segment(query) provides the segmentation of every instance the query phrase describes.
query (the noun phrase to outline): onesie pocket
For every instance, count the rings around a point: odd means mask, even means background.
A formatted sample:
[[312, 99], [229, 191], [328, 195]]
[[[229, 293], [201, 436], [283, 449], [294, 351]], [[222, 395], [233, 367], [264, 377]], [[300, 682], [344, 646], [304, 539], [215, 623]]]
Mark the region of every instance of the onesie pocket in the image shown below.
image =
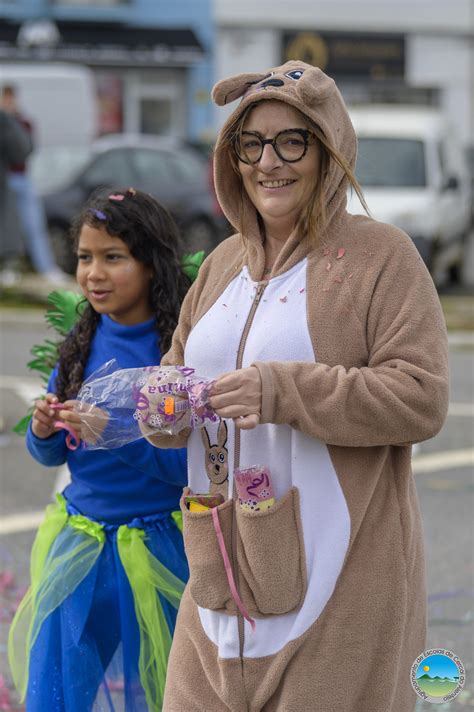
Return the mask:
[[[183, 516], [183, 534], [185, 550], [188, 561], [190, 574], [188, 585], [193, 599], [197, 605], [207, 609], [216, 610], [226, 609], [232, 599], [222, 556], [214, 527], [211, 510], [203, 512], [190, 512], [185, 505], [183, 497], [191, 492], [186, 488], [180, 501], [180, 506]], [[231, 540], [233, 509], [233, 500], [230, 499], [218, 506], [219, 520], [227, 552], [231, 552]]]
[[237, 550], [240, 590], [242, 598], [250, 614], [255, 616], [284, 614], [296, 609], [302, 604], [307, 588], [306, 566], [303, 535], [301, 523], [298, 488], [292, 487], [285, 496], [264, 512], [250, 512], [243, 509], [237, 504], [236, 513], [239, 536]]

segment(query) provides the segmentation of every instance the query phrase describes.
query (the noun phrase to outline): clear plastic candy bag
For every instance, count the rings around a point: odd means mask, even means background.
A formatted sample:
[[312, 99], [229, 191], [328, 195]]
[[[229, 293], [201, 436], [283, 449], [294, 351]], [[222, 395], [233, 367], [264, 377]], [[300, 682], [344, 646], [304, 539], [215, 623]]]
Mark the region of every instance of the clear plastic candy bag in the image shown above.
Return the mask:
[[88, 449], [108, 449], [120, 447], [147, 435], [174, 435], [186, 428], [199, 428], [210, 422], [218, 421], [218, 417], [209, 405], [209, 392], [212, 382], [196, 376], [193, 369], [182, 366], [154, 366], [137, 368], [119, 369], [116, 361], [109, 361], [85, 381], [77, 396], [74, 409], [79, 413], [83, 424], [87, 426], [87, 441], [82, 444]]

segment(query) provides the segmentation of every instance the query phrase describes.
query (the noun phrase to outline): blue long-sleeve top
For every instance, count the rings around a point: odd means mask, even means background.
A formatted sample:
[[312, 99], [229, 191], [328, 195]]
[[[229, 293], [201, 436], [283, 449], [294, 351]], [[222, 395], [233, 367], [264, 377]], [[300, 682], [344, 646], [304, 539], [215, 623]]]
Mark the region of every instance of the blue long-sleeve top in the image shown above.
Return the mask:
[[[110, 450], [68, 449], [65, 442], [66, 434], [63, 430], [45, 439], [40, 439], [33, 434], [30, 424], [26, 439], [28, 450], [35, 459], [45, 466], [58, 466], [67, 462], [71, 475], [71, 482], [64, 491], [66, 498], [82, 513], [95, 519], [113, 523], [124, 523], [134, 518], [177, 509], [180, 495], [187, 478], [186, 453], [185, 449], [163, 450], [154, 447], [143, 438], [122, 447]], [[116, 359], [119, 368], [132, 368], [159, 364], [161, 357], [157, 341], [157, 333], [154, 319], [132, 326], [125, 326], [115, 322], [107, 316], [102, 316], [95, 332], [84, 374], [84, 380], [109, 360]], [[54, 393], [57, 373], [55, 368], [48, 384], [48, 392]]]

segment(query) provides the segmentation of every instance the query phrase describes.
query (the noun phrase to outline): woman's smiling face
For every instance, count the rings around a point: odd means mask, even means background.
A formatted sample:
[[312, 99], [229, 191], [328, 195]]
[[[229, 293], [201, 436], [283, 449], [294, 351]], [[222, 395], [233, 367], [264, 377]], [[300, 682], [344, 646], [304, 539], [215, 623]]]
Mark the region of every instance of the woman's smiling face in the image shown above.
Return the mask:
[[[310, 138], [307, 150], [302, 159], [293, 163], [286, 162], [279, 157], [270, 144], [265, 144], [260, 160], [254, 164], [238, 163], [244, 187], [250, 199], [261, 216], [266, 227], [288, 236], [311, 198], [312, 192], [318, 179], [320, 154], [315, 138]], [[256, 132], [263, 139], [273, 138], [281, 131], [289, 129], [309, 129], [303, 117], [296, 109], [285, 103], [271, 100], [263, 100], [252, 109], [243, 126], [243, 131]]]

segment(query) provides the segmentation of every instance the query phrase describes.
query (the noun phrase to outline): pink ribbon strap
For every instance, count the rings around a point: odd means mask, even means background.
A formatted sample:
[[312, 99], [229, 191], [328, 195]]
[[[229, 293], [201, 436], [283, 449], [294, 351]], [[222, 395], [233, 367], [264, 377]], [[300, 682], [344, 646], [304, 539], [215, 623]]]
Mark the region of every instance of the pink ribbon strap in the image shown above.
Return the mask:
[[68, 431], [68, 435], [66, 437], [66, 444], [69, 450], [76, 450], [80, 443], [80, 439], [77, 433], [72, 426], [61, 421], [55, 421], [54, 424], [55, 427]]
[[[68, 449], [72, 450], [76, 450], [80, 443], [80, 439], [77, 433], [74, 428], [70, 425], [58, 420], [54, 422], [54, 427], [62, 429], [67, 431], [66, 442]], [[65, 407], [62, 403], [53, 403], [48, 406], [54, 410], [59, 410]]]
[[249, 623], [253, 632], [255, 632], [256, 626], [255, 620], [251, 618], [238, 593], [233, 574], [231, 565], [226, 548], [224, 538], [220, 524], [218, 513], [218, 510], [215, 506], [211, 511], [214, 527], [224, 564], [229, 585], [232, 596], [238, 608], [242, 615]]

